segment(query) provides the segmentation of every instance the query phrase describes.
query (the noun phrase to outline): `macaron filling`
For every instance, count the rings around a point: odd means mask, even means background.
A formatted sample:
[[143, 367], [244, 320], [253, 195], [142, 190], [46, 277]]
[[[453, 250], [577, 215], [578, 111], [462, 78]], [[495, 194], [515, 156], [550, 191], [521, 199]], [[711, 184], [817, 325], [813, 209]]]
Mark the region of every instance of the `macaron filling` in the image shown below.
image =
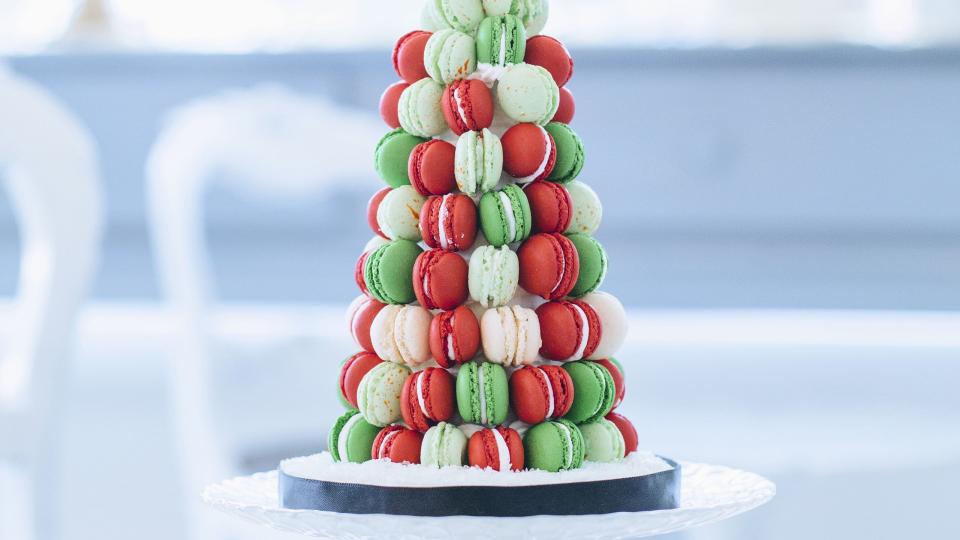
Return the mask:
[[564, 448], [564, 457], [560, 469], [568, 469], [572, 466], [573, 460], [573, 449], [574, 445], [573, 436], [568, 427], [561, 422], [555, 422], [554, 425], [560, 433], [562, 439], [562, 444]]
[[449, 241], [447, 233], [447, 224], [449, 220], [449, 204], [451, 195], [447, 194], [442, 197], [439, 210], [438, 225], [439, 241], [441, 249], [448, 250], [449, 248]]
[[573, 310], [580, 320], [580, 326], [581, 332], [579, 332], [580, 340], [576, 349], [573, 355], [567, 359], [567, 361], [576, 360], [583, 358], [585, 350], [589, 341], [590, 335], [590, 328], [588, 318], [583, 308], [575, 303], [569, 303], [568, 306]]
[[498, 191], [498, 197], [503, 209], [503, 216], [507, 225], [507, 233], [506, 242], [510, 243], [516, 240], [516, 233], [517, 227], [516, 220], [512, 203], [505, 191]]
[[423, 385], [423, 381], [426, 376], [427, 371], [422, 371], [416, 375], [416, 393], [419, 406], [425, 418], [431, 419], [425, 401], [426, 393]]
[[498, 429], [495, 428], [490, 430], [493, 436], [496, 445], [498, 456], [498, 471], [506, 471], [511, 469], [510, 454], [509, 449], [503, 436]]
[[545, 371], [536, 366], [536, 370], [542, 379], [547, 392], [547, 408], [545, 416], [548, 419], [552, 417], [555, 410], [555, 400], [553, 386], [550, 378]]
[[559, 251], [557, 259], [559, 265], [559, 269], [557, 281], [553, 288], [551, 289], [550, 294], [552, 296], [556, 293], [563, 283], [566, 271], [566, 259], [562, 252], [562, 248], [557, 240], [554, 246], [555, 251]]
[[349, 461], [348, 450], [348, 441], [350, 432], [354, 425], [364, 418], [362, 415], [358, 413], [350, 417], [341, 430], [338, 435], [337, 442], [337, 449], [340, 461]]
[[486, 390], [484, 370], [483, 366], [479, 365], [477, 368], [477, 387], [479, 394], [479, 404], [480, 424], [487, 424], [488, 418], [486, 403]]
[[388, 453], [390, 444], [395, 437], [398, 436], [401, 430], [400, 429], [392, 430], [385, 435], [381, 441], [374, 459], [388, 458], [389, 457]]
[[542, 161], [536, 170], [528, 176], [515, 179], [519, 183], [527, 183], [539, 179], [544, 173], [548, 167], [553, 149], [553, 139], [544, 127], [538, 125], [537, 127], [543, 135], [545, 151]]
[[498, 65], [503, 66], [506, 64], [506, 55], [507, 49], [506, 42], [507, 30], [507, 26], [505, 20], [501, 25], [500, 38], [499, 48]]

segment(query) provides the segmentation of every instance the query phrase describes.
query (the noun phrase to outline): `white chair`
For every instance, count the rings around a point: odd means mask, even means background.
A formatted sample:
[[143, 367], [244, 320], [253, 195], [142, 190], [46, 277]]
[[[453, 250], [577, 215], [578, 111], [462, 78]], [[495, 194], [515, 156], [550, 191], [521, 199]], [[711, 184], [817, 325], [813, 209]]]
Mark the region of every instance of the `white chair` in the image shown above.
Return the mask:
[[[81, 124], [58, 100], [36, 84], [13, 76], [0, 62], [0, 117], [5, 125], [0, 131], [0, 179], [5, 180], [19, 225], [22, 241], [18, 292], [11, 321], [16, 327], [9, 332], [10, 340], [0, 361], [0, 464], [14, 464], [6, 471], [13, 481], [0, 483], [0, 497], [8, 487], [7, 499], [0, 502], [0, 538], [56, 538], [58, 487], [57, 462], [64, 392], [76, 316], [93, 277], [98, 260], [101, 225], [101, 196], [94, 142]], [[26, 507], [31, 518], [21, 519], [23, 513], [7, 516], [3, 513]]]
[[[214, 174], [246, 191], [281, 199], [323, 190], [342, 179], [372, 178], [370, 148], [386, 129], [376, 116], [347, 110], [321, 99], [307, 98], [271, 85], [229, 92], [185, 105], [172, 112], [147, 161], [149, 221], [157, 266], [165, 296], [178, 318], [183, 338], [170, 355], [170, 385], [182, 467], [182, 480], [191, 534], [195, 538], [211, 538], [227, 529], [236, 533], [238, 526], [199, 507], [199, 494], [205, 485], [241, 473], [255, 451], [232, 438], [216, 417], [216, 370], [224, 364], [243, 364], [243, 356], [272, 355], [279, 370], [288, 356], [320, 352], [294, 344], [292, 350], [237, 348], [225, 354], [222, 334], [218, 337], [215, 293], [203, 230], [203, 193]], [[307, 425], [287, 426], [287, 435], [300, 440], [307, 434], [317, 439], [320, 423], [315, 421]], [[325, 328], [342, 332], [342, 314], [318, 321], [309, 331], [315, 338]], [[277, 411], [277, 424], [284, 423], [283, 411]], [[285, 435], [263, 434], [262, 438], [279, 439]]]

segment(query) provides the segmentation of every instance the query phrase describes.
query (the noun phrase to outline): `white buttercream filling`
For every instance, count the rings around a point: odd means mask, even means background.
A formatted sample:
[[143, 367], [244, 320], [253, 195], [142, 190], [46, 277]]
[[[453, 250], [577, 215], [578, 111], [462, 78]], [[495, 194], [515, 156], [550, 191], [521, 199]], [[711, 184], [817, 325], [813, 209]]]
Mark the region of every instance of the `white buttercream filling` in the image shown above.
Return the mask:
[[351, 417], [343, 427], [338, 435], [337, 446], [340, 461], [344, 462], [348, 461], [347, 450], [347, 445], [349, 433], [353, 426], [363, 418], [362, 414], [356, 414]]
[[501, 29], [500, 48], [499, 53], [498, 64], [503, 67], [506, 63], [506, 37], [507, 29], [506, 24], [502, 24]]
[[469, 122], [466, 115], [461, 98], [460, 86], [454, 89], [453, 95], [459, 116], [462, 122], [465, 126], [469, 126]]
[[441, 201], [438, 220], [439, 236], [440, 247], [445, 250], [449, 249], [449, 240], [446, 233], [446, 223], [449, 218], [448, 201], [451, 194], [448, 194], [443, 196]]
[[398, 429], [389, 433], [383, 438], [376, 454], [375, 459], [385, 458], [390, 456], [384, 455], [389, 442], [390, 441], [397, 436], [400, 432]]
[[561, 284], [562, 284], [566, 269], [565, 264], [566, 260], [561, 252], [560, 261], [560, 271], [558, 274], [558, 279], [556, 283], [550, 292], [552, 294], [557, 291]]
[[501, 433], [496, 429], [491, 429], [497, 447], [499, 462], [498, 471], [507, 471], [511, 469], [509, 450], [505, 441]]
[[498, 196], [502, 205], [503, 205], [508, 227], [508, 232], [507, 243], [510, 243], [516, 240], [516, 222], [515, 217], [510, 199], [504, 191], [499, 191]]
[[546, 385], [547, 391], [547, 396], [548, 406], [545, 418], [549, 419], [552, 418], [554, 411], [554, 393], [551, 380], [545, 371], [538, 367], [537, 366], [537, 370], [543, 378]]
[[423, 414], [426, 418], [430, 418], [425, 403], [425, 398], [423, 388], [423, 380], [425, 377], [427, 372], [423, 371], [418, 374], [416, 381], [416, 392], [419, 406]]
[[480, 407], [480, 424], [487, 424], [487, 416], [485, 390], [485, 382], [484, 371], [482, 365], [479, 365], [477, 370], [478, 372], [478, 384]]
[[447, 352], [448, 358], [452, 361], [457, 361], [454, 347], [453, 335], [451, 334], [446, 337]]
[[578, 360], [582, 358], [590, 336], [589, 321], [583, 309], [579, 305], [572, 303], [569, 305], [572, 306], [582, 322], [583, 331], [581, 335], [581, 339], [575, 352], [567, 361], [574, 360]]
[[534, 173], [525, 177], [515, 179], [519, 183], [525, 183], [533, 181], [543, 174], [547, 167], [552, 150], [552, 142], [548, 132], [541, 126], [537, 126], [540, 130], [544, 138], [545, 146], [546, 149], [543, 160]]
[[559, 428], [566, 443], [565, 447], [566, 453], [565, 451], [564, 461], [561, 468], [566, 470], [572, 466], [573, 458], [573, 444], [572, 435], [568, 427], [561, 423], [558, 422], [554, 424]]

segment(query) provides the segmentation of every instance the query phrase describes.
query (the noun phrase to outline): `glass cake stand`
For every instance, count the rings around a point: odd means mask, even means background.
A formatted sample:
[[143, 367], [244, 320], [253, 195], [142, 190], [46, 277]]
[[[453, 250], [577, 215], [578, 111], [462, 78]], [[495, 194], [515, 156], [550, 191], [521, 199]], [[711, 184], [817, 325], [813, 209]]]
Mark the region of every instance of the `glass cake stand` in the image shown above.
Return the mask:
[[245, 518], [278, 530], [316, 537], [344, 539], [379, 538], [428, 538], [432, 539], [461, 538], [541, 538], [554, 540], [588, 538], [626, 539], [670, 533], [722, 520], [758, 507], [775, 497], [776, 488], [772, 482], [756, 474], [717, 465], [682, 462], [681, 505], [678, 509], [579, 516], [481, 517], [464, 516], [432, 517], [344, 514], [311, 510], [292, 510], [279, 507], [276, 470], [224, 481], [207, 487], [202, 496], [206, 503], [222, 511]]

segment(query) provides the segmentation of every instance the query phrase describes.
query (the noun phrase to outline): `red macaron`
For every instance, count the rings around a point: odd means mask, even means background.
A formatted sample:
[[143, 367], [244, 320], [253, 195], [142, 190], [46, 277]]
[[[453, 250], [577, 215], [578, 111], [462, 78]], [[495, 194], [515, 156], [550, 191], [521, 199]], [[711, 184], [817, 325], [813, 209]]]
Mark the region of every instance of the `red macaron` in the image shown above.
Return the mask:
[[356, 263], [354, 275], [355, 281], [363, 294], [369, 296], [369, 291], [366, 285], [364, 277], [364, 270], [366, 259], [369, 253], [366, 251], [361, 254]]
[[486, 428], [474, 433], [469, 439], [468, 448], [468, 460], [471, 466], [483, 468], [491, 468], [497, 471], [504, 471], [509, 470], [518, 471], [523, 469], [525, 460], [523, 443], [521, 438], [515, 430], [504, 426], [499, 426], [494, 428]]
[[462, 251], [471, 248], [475, 240], [478, 226], [478, 220], [476, 204], [470, 197], [462, 194], [448, 194], [443, 196], [432, 197], [428, 199], [421, 210], [419, 228], [424, 242], [431, 248], [437, 248], [449, 251]]
[[439, 139], [433, 139], [417, 145], [410, 154], [408, 164], [408, 174], [411, 184], [418, 193], [425, 196], [448, 194], [456, 188], [455, 170], [454, 166], [456, 149], [453, 144]]
[[522, 123], [509, 128], [501, 138], [503, 154], [503, 166], [505, 171], [519, 182], [523, 183], [547, 178], [555, 167], [557, 150], [553, 137], [547, 130], [537, 124], [527, 123]]
[[524, 189], [530, 206], [532, 219], [532, 232], [537, 233], [541, 232], [548, 233], [562, 233], [569, 227], [573, 213], [573, 203], [569, 192], [560, 184], [543, 180], [529, 183]]
[[367, 352], [360, 352], [347, 359], [342, 366], [339, 377], [339, 385], [340, 391], [344, 399], [354, 407], [357, 407], [357, 390], [364, 375], [377, 365], [383, 361], [373, 353]]
[[450, 419], [455, 409], [455, 385], [453, 376], [442, 368], [431, 367], [413, 373], [405, 380], [401, 393], [400, 401], [402, 415], [405, 423], [413, 429], [425, 433], [432, 425]]
[[395, 129], [400, 127], [398, 111], [398, 106], [400, 97], [403, 92], [409, 85], [407, 82], [401, 81], [390, 85], [383, 93], [380, 98], [379, 107], [381, 117], [388, 126]]
[[544, 35], [537, 35], [527, 40], [524, 61], [528, 64], [541, 66], [551, 73], [558, 87], [562, 87], [572, 78], [574, 65], [572, 57], [560, 41], [552, 37]]
[[611, 410], [615, 410], [622, 402], [625, 395], [625, 381], [623, 373], [618, 364], [608, 359], [596, 360], [596, 362], [604, 366], [609, 372], [614, 382], [615, 390], [615, 399], [613, 404]]
[[568, 124], [572, 123], [575, 113], [575, 101], [571, 92], [565, 87], [561, 87], [559, 90], [559, 96], [560, 96], [558, 109], [551, 122], [558, 122]]
[[547, 359], [565, 361], [581, 360], [592, 354], [600, 341], [602, 330], [599, 317], [591, 306], [581, 301], [554, 301], [543, 304], [536, 310], [540, 324], [542, 344], [540, 354]]
[[541, 365], [539, 366], [525, 366], [513, 372], [509, 380], [511, 406], [519, 419], [529, 424], [534, 425], [550, 419], [563, 417], [572, 406], [574, 395], [574, 385], [569, 373], [560, 367], [552, 365]]
[[393, 51], [392, 58], [395, 71], [402, 79], [411, 84], [429, 76], [424, 65], [424, 50], [432, 33], [420, 30], [414, 30], [400, 37], [396, 43]]
[[370, 329], [373, 321], [376, 316], [386, 305], [376, 300], [368, 297], [363, 300], [353, 311], [350, 318], [350, 328], [351, 334], [357, 344], [366, 351], [371, 352], [375, 352], [370, 336]]
[[479, 323], [473, 311], [465, 306], [461, 306], [451, 311], [446, 311], [436, 314], [432, 320], [429, 335], [429, 343], [433, 358], [440, 366], [447, 368], [467, 362], [475, 357], [479, 349], [481, 340]]
[[492, 125], [494, 113], [494, 107], [492, 95], [489, 89], [482, 81], [475, 79], [460, 79], [447, 86], [443, 93], [441, 102], [443, 114], [451, 130], [459, 136], [468, 131], [479, 131]]
[[519, 283], [522, 288], [532, 294], [538, 295], [548, 300], [554, 300], [565, 296], [570, 293], [579, 276], [579, 257], [575, 246], [567, 237], [557, 233], [539, 233], [532, 236], [520, 246], [518, 253], [520, 272]]
[[623, 437], [625, 445], [625, 455], [628, 455], [638, 449], [638, 435], [636, 430], [632, 423], [624, 416], [615, 412], [607, 413], [605, 418], [613, 423], [620, 431]]
[[463, 304], [468, 295], [468, 264], [460, 255], [452, 252], [436, 249], [432, 249], [421, 253], [417, 258], [413, 268], [413, 284], [416, 297], [421, 306], [429, 310], [436, 309], [451, 310]]
[[374, 233], [386, 239], [390, 240], [381, 230], [377, 220], [377, 213], [379, 206], [382, 201], [391, 190], [391, 187], [386, 187], [376, 192], [369, 200], [367, 207], [367, 221]]
[[388, 425], [381, 430], [373, 441], [371, 449], [371, 459], [377, 460], [386, 458], [395, 463], [404, 463], [419, 464], [423, 435], [416, 431], [397, 425]]

